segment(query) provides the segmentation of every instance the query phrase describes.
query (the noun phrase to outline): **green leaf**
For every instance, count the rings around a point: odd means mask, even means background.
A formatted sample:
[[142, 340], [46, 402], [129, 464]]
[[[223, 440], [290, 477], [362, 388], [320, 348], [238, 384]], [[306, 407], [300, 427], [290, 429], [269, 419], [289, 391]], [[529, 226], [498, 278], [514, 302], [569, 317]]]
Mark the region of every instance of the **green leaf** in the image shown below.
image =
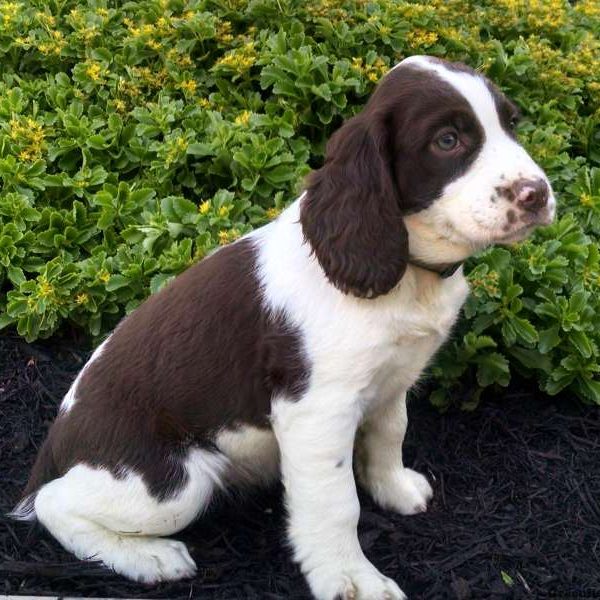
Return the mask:
[[510, 321], [517, 336], [527, 344], [534, 345], [538, 340], [538, 333], [530, 322], [523, 318], [512, 316]]
[[23, 271], [20, 267], [8, 266], [7, 269], [7, 274], [10, 281], [17, 287], [18, 287], [27, 280]]
[[574, 330], [570, 332], [568, 337], [570, 342], [574, 345], [580, 354], [585, 358], [590, 358], [593, 352], [593, 348], [586, 334], [582, 331], [576, 331]]
[[590, 400], [596, 404], [600, 405], [600, 381], [598, 381], [583, 377], [577, 379], [578, 385], [581, 389], [586, 398]]
[[173, 275], [164, 273], [160, 273], [152, 277], [150, 284], [150, 293], [153, 294], [159, 291], [166, 286], [169, 282], [176, 277]]
[[539, 342], [538, 346], [540, 353], [545, 354], [549, 352], [559, 344], [561, 340], [559, 333], [560, 333], [560, 328], [558, 324], [553, 326], [539, 332]]
[[15, 323], [15, 319], [6, 313], [0, 313], [0, 330], [5, 328], [10, 325]]
[[207, 143], [201, 143], [197, 142], [188, 145], [187, 150], [187, 154], [198, 157], [211, 156], [215, 155], [215, 151], [211, 145]]
[[130, 280], [122, 275], [116, 274], [111, 276], [109, 280], [106, 284], [106, 291], [114, 291], [125, 287], [130, 284]]
[[478, 357], [476, 361], [478, 365], [477, 372], [477, 379], [480, 386], [485, 387], [497, 383], [502, 386], [507, 386], [510, 380], [510, 370], [508, 361], [504, 356], [496, 352], [484, 355]]

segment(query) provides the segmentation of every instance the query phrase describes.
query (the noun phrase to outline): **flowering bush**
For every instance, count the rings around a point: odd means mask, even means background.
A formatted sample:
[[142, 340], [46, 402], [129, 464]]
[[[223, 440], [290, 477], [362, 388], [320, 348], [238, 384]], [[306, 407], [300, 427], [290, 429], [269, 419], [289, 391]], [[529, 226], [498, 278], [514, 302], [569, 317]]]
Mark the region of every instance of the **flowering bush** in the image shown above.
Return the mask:
[[490, 249], [467, 268], [474, 292], [465, 309], [466, 318], [432, 371], [441, 383], [432, 400], [442, 406], [475, 376], [471, 405], [485, 386], [508, 383], [512, 371], [535, 376], [551, 394], [567, 387], [584, 399], [600, 402], [598, 366], [600, 276], [597, 241], [600, 230], [600, 72], [598, 68], [600, 8], [596, 0], [580, 0], [572, 6], [563, 0], [435, 0], [423, 4], [398, 0], [145, 0], [120, 3], [98, 0], [53, 2], [0, 0], [0, 180], [0, 327], [13, 326], [28, 340], [47, 336], [70, 323], [97, 337], [112, 328], [122, 315], [218, 244], [225, 244], [273, 218], [296, 193], [304, 174], [321, 163], [325, 141], [344, 119], [358, 112], [380, 77], [398, 60], [413, 53], [428, 53], [464, 61], [488, 73], [521, 107], [527, 117], [518, 132], [526, 147], [550, 176], [560, 201], [562, 218], [535, 238], [511, 249]]

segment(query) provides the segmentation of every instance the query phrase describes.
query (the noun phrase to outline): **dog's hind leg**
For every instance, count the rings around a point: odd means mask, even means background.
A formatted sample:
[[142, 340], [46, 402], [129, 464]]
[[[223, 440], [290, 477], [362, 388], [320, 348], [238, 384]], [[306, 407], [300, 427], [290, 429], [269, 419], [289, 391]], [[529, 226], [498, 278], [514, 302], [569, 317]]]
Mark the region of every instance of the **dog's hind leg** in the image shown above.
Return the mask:
[[115, 475], [108, 470], [81, 464], [74, 466], [63, 476], [44, 485], [35, 496], [34, 507], [37, 518], [63, 546], [81, 559], [102, 561], [106, 566], [131, 579], [147, 583], [186, 578], [195, 575], [196, 566], [183, 543], [161, 537], [175, 533], [188, 525], [206, 508], [215, 489], [222, 486], [229, 460], [220, 453], [193, 448], [184, 460], [185, 476], [176, 493], [164, 499], [154, 497], [141, 476], [133, 471], [124, 468]]

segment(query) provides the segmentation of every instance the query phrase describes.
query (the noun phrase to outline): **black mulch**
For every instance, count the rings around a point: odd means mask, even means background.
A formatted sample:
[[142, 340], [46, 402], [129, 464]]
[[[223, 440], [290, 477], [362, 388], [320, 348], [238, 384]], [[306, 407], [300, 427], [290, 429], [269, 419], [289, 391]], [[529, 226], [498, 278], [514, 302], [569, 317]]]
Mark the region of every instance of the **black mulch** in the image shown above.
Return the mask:
[[[395, 578], [411, 598], [600, 598], [600, 410], [581, 406], [569, 398], [553, 400], [530, 391], [510, 391], [495, 399], [489, 399], [474, 413], [455, 411], [440, 416], [424, 400], [411, 403], [409, 433], [406, 445], [407, 464], [427, 474], [434, 482], [435, 498], [427, 514], [405, 518], [376, 508], [366, 495], [361, 494], [360, 538], [366, 554], [382, 572]], [[0, 518], [0, 593], [128, 597], [132, 598], [283, 599], [309, 598], [307, 589], [284, 541], [284, 519], [281, 488], [271, 492], [254, 494], [241, 501], [222, 500], [209, 515], [177, 537], [187, 542], [200, 570], [196, 580], [147, 588], [127, 581], [95, 565], [78, 562], [38, 527]], [[10, 510], [25, 482], [33, 457], [65, 391], [86, 355], [58, 343], [30, 346], [10, 336], [0, 337], [0, 511]]]

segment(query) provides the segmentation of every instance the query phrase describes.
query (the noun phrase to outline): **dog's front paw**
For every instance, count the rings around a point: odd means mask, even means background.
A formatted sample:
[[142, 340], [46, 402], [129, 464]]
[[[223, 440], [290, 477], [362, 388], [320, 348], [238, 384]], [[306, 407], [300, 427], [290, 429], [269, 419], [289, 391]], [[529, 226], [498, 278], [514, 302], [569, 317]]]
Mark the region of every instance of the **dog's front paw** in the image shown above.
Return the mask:
[[405, 468], [400, 468], [382, 477], [372, 478], [369, 483], [370, 490], [376, 502], [384, 508], [395, 510], [401, 514], [406, 515], [418, 514], [427, 510], [427, 504], [433, 495], [433, 491], [425, 476], [411, 469]]
[[406, 596], [393, 580], [384, 576], [370, 563], [365, 558], [361, 562], [346, 564], [341, 560], [338, 564], [330, 564], [319, 567], [307, 574], [307, 579], [313, 594], [317, 600], [405, 600]]

